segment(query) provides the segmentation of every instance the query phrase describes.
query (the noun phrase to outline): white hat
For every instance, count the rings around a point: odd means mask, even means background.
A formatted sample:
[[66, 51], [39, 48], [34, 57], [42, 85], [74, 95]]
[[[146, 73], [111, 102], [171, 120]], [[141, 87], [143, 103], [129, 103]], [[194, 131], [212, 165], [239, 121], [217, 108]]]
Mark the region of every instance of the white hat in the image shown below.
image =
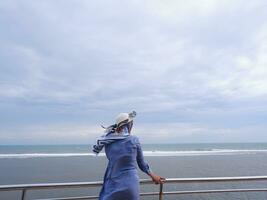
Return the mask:
[[128, 123], [132, 121], [133, 121], [133, 119], [136, 115], [137, 113], [134, 111], [130, 112], [132, 113], [121, 113], [117, 116], [116, 120], [116, 124], [118, 128], [119, 127]]

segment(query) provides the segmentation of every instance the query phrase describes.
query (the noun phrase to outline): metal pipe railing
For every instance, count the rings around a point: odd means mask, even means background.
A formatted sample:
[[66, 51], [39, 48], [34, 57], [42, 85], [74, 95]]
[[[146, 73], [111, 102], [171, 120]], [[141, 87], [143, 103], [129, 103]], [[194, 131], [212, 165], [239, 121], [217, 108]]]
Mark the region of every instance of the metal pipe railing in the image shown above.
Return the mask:
[[[102, 185], [101, 180], [96, 182], [80, 182], [58, 183], [52, 183], [30, 184], [8, 185], [0, 185], [0, 191], [13, 191], [20, 190], [22, 191], [21, 196], [21, 200], [25, 200], [26, 192], [29, 190], [53, 189], [68, 188], [94, 187], [98, 187]], [[244, 177], [220, 177], [198, 178], [167, 178], [164, 184], [183, 183], [191, 183], [212, 182], [227, 182], [250, 181], [260, 181], [267, 180], [267, 176], [246, 176]], [[159, 200], [163, 200], [163, 195], [171, 195], [188, 194], [211, 193], [236, 192], [258, 192], [267, 191], [267, 188], [258, 188], [236, 189], [226, 189], [204, 190], [180, 191], [163, 191], [163, 184], [159, 184], [159, 192], [152, 192], [140, 193], [140, 196], [158, 196]], [[53, 198], [49, 200], [64, 200], [85, 199], [97, 199], [99, 196], [81, 196], [79, 197], [71, 197]], [[147, 179], [143, 179], [139, 181], [141, 185], [148, 184], [153, 184], [152, 180]], [[47, 200], [49, 199], [41, 199], [43, 200]]]

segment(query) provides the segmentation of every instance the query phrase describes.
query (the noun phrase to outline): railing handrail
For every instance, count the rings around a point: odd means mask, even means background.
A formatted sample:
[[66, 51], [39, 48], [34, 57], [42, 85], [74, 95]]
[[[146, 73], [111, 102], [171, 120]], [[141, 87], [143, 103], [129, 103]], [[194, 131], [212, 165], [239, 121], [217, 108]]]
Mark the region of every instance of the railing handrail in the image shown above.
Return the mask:
[[[55, 189], [64, 188], [87, 187], [97, 187], [102, 185], [104, 183], [101, 181], [96, 181], [92, 182], [78, 182], [56, 183], [47, 183], [27, 184], [5, 185], [0, 185], [0, 191], [9, 191], [20, 190], [22, 191], [22, 195], [21, 199], [24, 200], [25, 198], [26, 191], [31, 190], [38, 190], [51, 188]], [[164, 183], [164, 184], [169, 183], [182, 183], [203, 182], [222, 182], [235, 181], [233, 182], [240, 181], [258, 181], [267, 180], [267, 176], [241, 176], [237, 177], [211, 177], [189, 178], [167, 178]], [[162, 187], [163, 189], [163, 184], [160, 184], [160, 188], [159, 192], [154, 192], [140, 193], [141, 196], [147, 196], [158, 195], [160, 200], [162, 199], [162, 195], [183, 194], [209, 193], [228, 192], [246, 192], [267, 191], [267, 188], [258, 188], [250, 189], [252, 188], [242, 189], [226, 189], [204, 190], [180, 191], [164, 191], [163, 193]], [[74, 197], [54, 198], [54, 200], [59, 200], [82, 199], [96, 199], [98, 196], [87, 196], [83, 197]], [[148, 179], [141, 179], [139, 184], [153, 184], [152, 180]]]
[[[95, 187], [100, 186], [104, 183], [101, 181], [95, 181], [93, 182], [77, 182], [57, 183], [49, 183], [29, 184], [22, 184], [4, 185], [0, 185], [0, 191], [2, 190], [8, 191], [6, 190], [11, 190], [32, 189], [41, 189], [54, 188], [79, 187]], [[166, 178], [165, 183], [179, 183], [200, 182], [217, 182], [236, 181], [251, 181], [255, 180], [256, 181], [263, 180], [267, 180], [267, 176], [240, 176], [238, 177], [210, 177], [190, 178]], [[154, 183], [149, 179], [141, 179], [139, 184], [149, 184]]]
[[30, 184], [24, 184], [6, 185], [0, 185], [0, 191], [3, 190], [7, 191], [8, 190], [13, 190], [30, 189], [32, 190], [37, 189], [41, 189], [54, 188], [58, 188], [75, 187], [95, 187], [100, 186], [104, 183], [101, 181], [98, 181], [94, 182], [76, 182], [58, 183], [48, 183]]

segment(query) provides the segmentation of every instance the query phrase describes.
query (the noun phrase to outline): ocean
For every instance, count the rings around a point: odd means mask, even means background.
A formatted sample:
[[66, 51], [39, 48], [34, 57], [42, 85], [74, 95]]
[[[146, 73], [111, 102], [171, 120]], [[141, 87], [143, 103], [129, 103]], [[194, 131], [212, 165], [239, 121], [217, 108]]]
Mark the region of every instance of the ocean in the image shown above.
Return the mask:
[[[230, 176], [260, 176], [267, 175], [267, 143], [203, 143], [201, 144], [143, 144], [142, 146], [145, 158], [154, 172], [167, 178], [217, 177]], [[96, 157], [91, 151], [91, 145], [2, 145], [0, 148], [0, 185], [13, 184], [48, 183], [89, 181], [101, 181], [103, 177], [107, 161], [103, 153]], [[178, 190], [239, 188], [247, 188], [264, 187], [267, 183], [267, 181], [254, 181], [247, 183], [243, 182], [235, 183], [230, 182], [220, 183], [198, 183], [176, 184], [168, 184], [164, 185], [164, 191]], [[169, 200], [173, 199], [190, 200], [202, 200], [206, 199], [215, 200], [248, 199], [252, 199], [263, 200], [267, 199], [267, 192], [248, 192], [246, 193], [227, 193], [166, 196], [163, 198]], [[79, 189], [66, 189], [31, 191], [27, 192], [26, 199], [48, 198], [55, 197], [83, 195], [98, 195], [100, 187], [91, 189], [87, 188]], [[19, 199], [21, 192], [17, 191], [14, 192], [0, 192], [0, 200]], [[158, 185], [140, 187], [143, 192], [154, 191], [158, 191]], [[139, 171], [140, 178], [149, 178], [147, 175]], [[155, 197], [142, 197], [143, 200], [158, 199]]]

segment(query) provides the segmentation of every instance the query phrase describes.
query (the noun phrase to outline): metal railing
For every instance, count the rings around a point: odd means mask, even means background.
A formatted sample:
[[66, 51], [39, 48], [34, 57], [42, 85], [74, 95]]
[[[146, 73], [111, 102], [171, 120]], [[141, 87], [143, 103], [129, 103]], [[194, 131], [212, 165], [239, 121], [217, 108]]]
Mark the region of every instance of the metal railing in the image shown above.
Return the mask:
[[[244, 177], [222, 177], [200, 178], [167, 178], [165, 182], [159, 185], [159, 192], [152, 192], [140, 193], [140, 196], [158, 196], [159, 200], [162, 200], [164, 195], [171, 195], [190, 194], [213, 193], [237, 192], [258, 192], [267, 191], [267, 188], [263, 188], [231, 189], [224, 189], [202, 190], [190, 190], [184, 191], [186, 190], [178, 191], [163, 191], [163, 184], [184, 183], [199, 183], [208, 182], [206, 183], [215, 182], [224, 182], [257, 181], [262, 181], [267, 180], [267, 176], [246, 176]], [[16, 191], [21, 190], [21, 200], [26, 200], [26, 192], [30, 190], [52, 189], [69, 188], [97, 187], [102, 186], [102, 182], [98, 181], [99, 182], [80, 182], [58, 183], [31, 184], [7, 185], [0, 185], [0, 191]], [[79, 196], [77, 197], [72, 197], [52, 198], [48, 198], [51, 200], [68, 200], [97, 199], [99, 196]], [[139, 181], [141, 185], [149, 184], [153, 184], [152, 180], [143, 179]], [[48, 200], [48, 199], [38, 199], [39, 200]]]

